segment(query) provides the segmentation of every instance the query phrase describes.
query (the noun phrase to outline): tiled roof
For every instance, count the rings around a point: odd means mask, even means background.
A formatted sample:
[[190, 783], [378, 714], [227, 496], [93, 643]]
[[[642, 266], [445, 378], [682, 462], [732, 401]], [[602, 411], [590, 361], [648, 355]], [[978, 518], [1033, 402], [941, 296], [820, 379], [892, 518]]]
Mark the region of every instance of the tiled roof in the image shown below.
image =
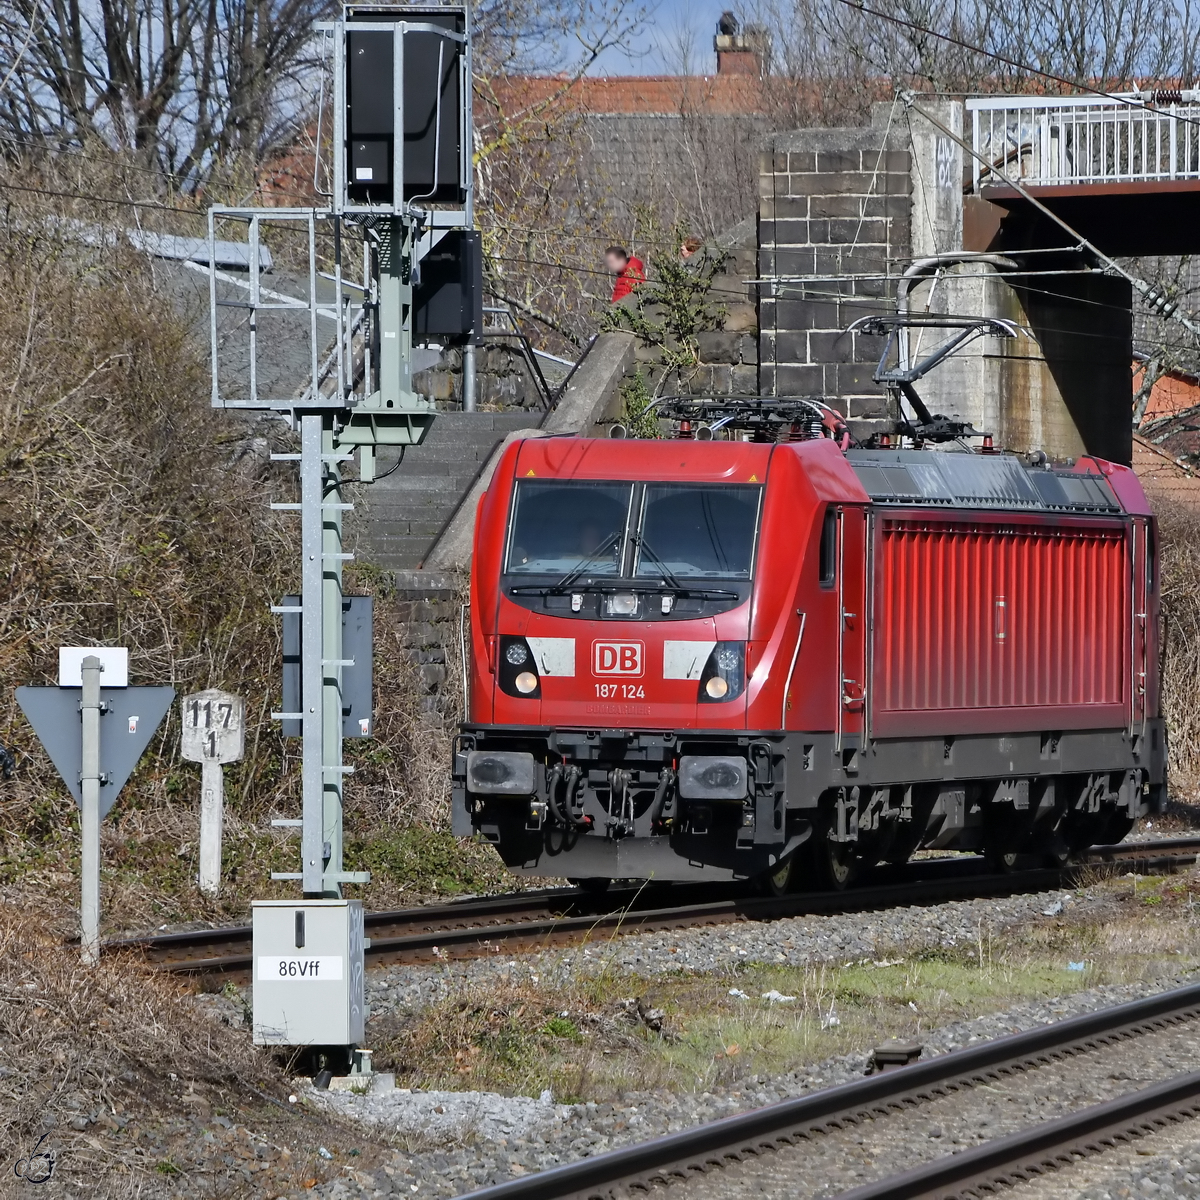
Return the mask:
[[1200, 511], [1200, 477], [1191, 469], [1178, 462], [1168, 453], [1135, 433], [1133, 440], [1133, 467], [1149, 498], [1156, 509], [1166, 504], [1181, 505]]
[[[1153, 385], [1144, 420], [1148, 422], [1175, 415], [1200, 406], [1200, 380], [1185, 372], [1167, 371]], [[1145, 363], [1136, 360], [1134, 366], [1133, 386], [1135, 394], [1141, 386]]]

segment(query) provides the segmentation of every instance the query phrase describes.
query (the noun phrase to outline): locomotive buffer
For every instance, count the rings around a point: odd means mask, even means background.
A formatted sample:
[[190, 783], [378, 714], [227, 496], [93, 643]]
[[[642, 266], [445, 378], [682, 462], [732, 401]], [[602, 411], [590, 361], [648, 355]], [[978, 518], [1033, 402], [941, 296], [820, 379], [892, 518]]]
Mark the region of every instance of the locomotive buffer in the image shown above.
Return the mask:
[[[480, 257], [472, 203], [470, 33], [466, 7], [346, 4], [337, 20], [317, 24], [325, 80], [331, 83], [332, 145], [316, 162], [313, 188], [326, 201], [321, 207], [211, 208], [209, 214], [212, 406], [269, 413], [288, 421], [299, 437], [299, 452], [271, 457], [298, 463], [299, 501], [271, 505], [300, 516], [300, 594], [272, 608], [285, 619], [285, 648], [294, 651], [285, 673], [283, 733], [302, 737], [301, 815], [274, 823], [300, 830], [301, 869], [272, 876], [299, 882], [304, 902], [256, 902], [254, 907], [255, 1039], [259, 1043], [346, 1047], [361, 1039], [363, 1014], [362, 903], [342, 899], [342, 885], [369, 883], [369, 873], [344, 869], [342, 849], [343, 765], [342, 738], [371, 736], [370, 599], [343, 594], [343, 515], [354, 507], [346, 498], [347, 483], [373, 483], [378, 448], [420, 444], [435, 418], [434, 404], [412, 390], [414, 334], [471, 348], [482, 330]], [[243, 227], [249, 250], [245, 277], [216, 270], [216, 244], [234, 225]], [[268, 262], [291, 263], [298, 299], [262, 275]], [[307, 381], [295, 390], [295, 373], [280, 365], [302, 345]], [[440, 271], [422, 286], [421, 261], [437, 246]], [[358, 477], [345, 480], [341, 471], [357, 455]], [[274, 246], [269, 257], [262, 243], [268, 233]]]

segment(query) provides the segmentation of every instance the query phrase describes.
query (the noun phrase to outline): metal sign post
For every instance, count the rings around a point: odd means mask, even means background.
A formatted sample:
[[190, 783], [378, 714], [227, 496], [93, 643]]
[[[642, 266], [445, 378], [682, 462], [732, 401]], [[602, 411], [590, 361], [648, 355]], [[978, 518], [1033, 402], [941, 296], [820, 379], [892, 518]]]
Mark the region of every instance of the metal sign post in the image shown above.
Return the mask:
[[[295, 662], [285, 664], [283, 732], [302, 736], [300, 816], [272, 821], [300, 831], [300, 871], [272, 873], [272, 878], [299, 881], [305, 900], [259, 920], [264, 901], [255, 905], [255, 1036], [279, 1044], [344, 1045], [361, 1037], [361, 911], [340, 896], [343, 884], [370, 882], [367, 871], [346, 871], [343, 862], [343, 737], [370, 737], [371, 711], [357, 699], [370, 684], [370, 642], [355, 635], [352, 654], [345, 650], [347, 610], [343, 587], [342, 515], [354, 507], [344, 499], [342, 464], [358, 455], [357, 484], [373, 483], [377, 450], [420, 444], [437, 414], [434, 402], [412, 390], [414, 312], [432, 310], [434, 301], [417, 299], [422, 260], [453, 232], [460, 266], [473, 263], [474, 303], [460, 305], [455, 329], [426, 321], [425, 337], [436, 328], [454, 345], [482, 334], [481, 259], [474, 230], [469, 11], [465, 4], [345, 4], [338, 20], [317, 24], [332, 79], [332, 161], [315, 165], [314, 185], [327, 199], [317, 208], [209, 209], [212, 405], [218, 408], [264, 410], [286, 415], [299, 440], [299, 452], [272, 456], [298, 463], [299, 500], [271, 506], [300, 516], [300, 595], [272, 608], [284, 617], [285, 648], [297, 630]], [[262, 230], [277, 230], [299, 250], [307, 234], [307, 298], [291, 298], [274, 283], [263, 287]], [[249, 270], [238, 278], [216, 270], [218, 235], [232, 222], [245, 223]], [[276, 370], [278, 356], [303, 346], [307, 383]], [[240, 350], [218, 324], [224, 309], [227, 329], [246, 331]], [[361, 279], [352, 279], [349, 265], [362, 262]], [[299, 688], [285, 685], [298, 672]]]
[[219, 893], [222, 855], [223, 807], [223, 765], [241, 760], [244, 752], [244, 699], [213, 688], [184, 697], [181, 745], [181, 754], [184, 760], [201, 763], [201, 800], [198, 884], [201, 891], [213, 897]]
[[81, 811], [81, 894], [80, 917], [82, 958], [90, 966], [98, 961], [100, 949], [99, 926], [100, 902], [100, 822], [107, 815], [173, 702], [175, 694], [171, 687], [128, 687], [128, 651], [122, 648], [84, 648], [61, 649], [58, 687], [17, 687], [16, 699]]
[[81, 760], [80, 783], [82, 796], [81, 827], [81, 904], [80, 917], [82, 958], [85, 964], [92, 965], [99, 961], [100, 949], [99, 924], [100, 890], [99, 868], [100, 860], [100, 719], [102, 708], [100, 697], [101, 661], [96, 655], [89, 655], [82, 660], [82, 697], [79, 705], [81, 716]]

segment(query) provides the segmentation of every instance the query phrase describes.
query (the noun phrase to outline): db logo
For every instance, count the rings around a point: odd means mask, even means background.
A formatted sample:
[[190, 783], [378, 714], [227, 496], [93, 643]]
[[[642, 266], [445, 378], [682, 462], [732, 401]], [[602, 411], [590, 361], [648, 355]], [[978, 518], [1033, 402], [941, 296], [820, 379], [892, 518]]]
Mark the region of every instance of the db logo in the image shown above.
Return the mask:
[[593, 673], [598, 676], [639, 676], [643, 675], [644, 657], [644, 644], [640, 642], [602, 642], [598, 641], [593, 643]]

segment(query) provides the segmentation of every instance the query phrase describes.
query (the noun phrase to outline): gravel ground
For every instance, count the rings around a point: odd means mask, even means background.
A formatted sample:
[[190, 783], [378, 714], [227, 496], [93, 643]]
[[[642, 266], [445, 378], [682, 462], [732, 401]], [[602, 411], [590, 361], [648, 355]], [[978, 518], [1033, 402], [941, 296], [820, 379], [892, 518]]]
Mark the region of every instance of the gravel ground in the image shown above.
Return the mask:
[[[520, 1135], [489, 1140], [463, 1119], [478, 1100], [465, 1101], [462, 1110], [448, 1110], [446, 1141], [434, 1146], [425, 1128], [421, 1145], [412, 1143], [413, 1130], [432, 1093], [396, 1092], [389, 1097], [320, 1094], [307, 1087], [303, 1094], [308, 1102], [336, 1110], [376, 1131], [390, 1127], [411, 1152], [397, 1152], [392, 1163], [369, 1174], [346, 1166], [343, 1179], [316, 1187], [312, 1194], [339, 1198], [411, 1195], [452, 1196], [623, 1145], [861, 1077], [867, 1064], [865, 1053], [839, 1057], [775, 1079], [759, 1077], [746, 1080], [735, 1090], [720, 1094], [629, 1093], [616, 1105], [546, 1105], [545, 1120], [525, 1125]], [[1164, 978], [1158, 982], [1099, 988], [1060, 999], [1026, 1003], [978, 1020], [951, 1025], [923, 1036], [927, 1056], [1142, 996], [1191, 980]], [[1139, 1069], [1135, 1050], [1124, 1073], [1134, 1079]], [[512, 1102], [496, 1096], [487, 1102], [492, 1110]], [[939, 1119], [947, 1129], [957, 1101], [951, 1096], [951, 1112]], [[928, 1142], [946, 1144], [956, 1133]], [[522, 1111], [531, 1103], [525, 1098], [517, 1103]]]
[[572, 1106], [556, 1105], [549, 1090], [536, 1099], [522, 1096], [508, 1097], [476, 1091], [416, 1091], [375, 1086], [364, 1095], [343, 1091], [318, 1092], [308, 1087], [309, 1098], [320, 1107], [348, 1117], [379, 1132], [400, 1137], [412, 1144], [421, 1143], [438, 1146], [484, 1142], [506, 1143], [511, 1140], [533, 1136], [552, 1142], [572, 1115]]
[[661, 974], [724, 972], [743, 963], [790, 964], [794, 966], [844, 963], [877, 958], [898, 947], [908, 951], [978, 944], [980, 938], [1071, 908], [1074, 914], [1095, 918], [1117, 911], [1113, 899], [1102, 892], [1057, 892], [957, 901], [926, 907], [896, 908], [877, 912], [795, 917], [766, 922], [744, 922], [640, 934], [626, 934], [585, 945], [520, 956], [448, 962], [443, 966], [396, 966], [373, 969], [367, 975], [367, 1000], [372, 1018], [423, 1008], [462, 986], [516, 974], [548, 983], [616, 969], [648, 979]]
[[1010, 1200], [1129, 1200], [1153, 1197], [1157, 1200], [1193, 1200], [1200, 1195], [1200, 1120], [1191, 1120], [1169, 1126], [1155, 1133], [1018, 1185], [1006, 1193]]

